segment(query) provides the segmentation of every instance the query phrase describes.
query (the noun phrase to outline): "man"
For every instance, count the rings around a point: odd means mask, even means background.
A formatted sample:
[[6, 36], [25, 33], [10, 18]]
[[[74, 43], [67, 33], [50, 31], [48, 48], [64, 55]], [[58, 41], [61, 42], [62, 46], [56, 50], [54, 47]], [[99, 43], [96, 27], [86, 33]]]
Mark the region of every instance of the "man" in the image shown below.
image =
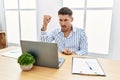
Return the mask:
[[84, 30], [81, 29], [73, 26], [72, 23], [73, 19], [72, 14], [72, 10], [66, 7], [61, 8], [58, 12], [59, 20], [59, 21], [61, 28], [56, 29], [54, 30], [49, 34], [47, 34], [46, 29], [47, 31], [47, 26], [51, 19], [51, 16], [48, 15], [44, 15], [43, 24], [43, 25], [41, 29], [40, 41], [52, 42], [54, 40], [58, 45], [59, 51], [67, 55], [70, 55], [74, 53], [76, 54], [83, 55], [87, 55], [88, 47], [86, 34], [85, 34]]

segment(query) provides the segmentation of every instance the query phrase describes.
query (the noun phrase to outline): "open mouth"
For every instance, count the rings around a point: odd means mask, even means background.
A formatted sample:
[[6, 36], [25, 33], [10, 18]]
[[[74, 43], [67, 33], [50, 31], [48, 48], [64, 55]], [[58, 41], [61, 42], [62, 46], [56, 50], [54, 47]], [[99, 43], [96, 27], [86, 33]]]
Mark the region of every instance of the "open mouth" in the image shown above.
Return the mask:
[[66, 26], [62, 26], [62, 28], [66, 28]]

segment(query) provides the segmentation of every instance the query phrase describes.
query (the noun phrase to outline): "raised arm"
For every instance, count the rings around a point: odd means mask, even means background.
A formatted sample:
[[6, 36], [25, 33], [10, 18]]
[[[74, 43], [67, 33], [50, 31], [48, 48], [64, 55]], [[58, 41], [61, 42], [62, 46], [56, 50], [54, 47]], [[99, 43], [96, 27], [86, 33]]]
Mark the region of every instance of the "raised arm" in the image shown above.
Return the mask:
[[54, 40], [53, 37], [53, 32], [49, 33], [51, 34], [47, 34], [47, 31], [46, 33], [48, 23], [51, 21], [51, 16], [47, 15], [44, 15], [42, 29], [41, 27], [41, 32], [40, 36], [39, 41], [46, 42], [52, 42]]
[[47, 15], [44, 15], [42, 29], [41, 27], [41, 31], [46, 31], [47, 30], [47, 26], [51, 19], [51, 16]]

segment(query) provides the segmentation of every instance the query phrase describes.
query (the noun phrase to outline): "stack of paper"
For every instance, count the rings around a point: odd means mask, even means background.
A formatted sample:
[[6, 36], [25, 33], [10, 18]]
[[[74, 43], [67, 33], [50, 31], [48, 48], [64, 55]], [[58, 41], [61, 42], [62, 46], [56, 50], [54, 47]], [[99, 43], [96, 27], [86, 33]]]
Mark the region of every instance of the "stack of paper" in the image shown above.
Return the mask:
[[1, 54], [3, 56], [15, 58], [18, 58], [22, 53], [21, 49], [15, 49], [13, 50], [12, 50], [5, 52]]

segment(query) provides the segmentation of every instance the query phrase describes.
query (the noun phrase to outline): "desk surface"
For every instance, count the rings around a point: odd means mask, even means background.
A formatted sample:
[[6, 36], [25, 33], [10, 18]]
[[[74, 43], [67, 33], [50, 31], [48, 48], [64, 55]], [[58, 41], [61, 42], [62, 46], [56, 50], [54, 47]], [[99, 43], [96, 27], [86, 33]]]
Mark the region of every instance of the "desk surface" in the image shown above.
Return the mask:
[[[62, 55], [64, 54], [60, 55], [60, 57], [64, 57], [65, 58], [65, 62], [63, 64], [60, 69], [55, 69], [51, 68], [43, 67], [34, 66], [32, 70], [28, 71], [22, 71], [20, 68], [18, 62], [17, 64], [17, 59], [12, 58], [4, 57], [0, 55], [0, 79], [3, 80], [120, 80], [120, 60], [112, 60], [104, 59], [100, 58], [98, 59], [100, 63], [102, 66], [102, 67], [106, 74], [106, 77], [98, 76], [90, 76], [80, 75], [76, 75], [71, 73], [71, 69], [72, 57], [77, 55]], [[8, 48], [0, 50], [0, 54], [1, 53], [14, 48], [13, 46], [12, 48]]]

